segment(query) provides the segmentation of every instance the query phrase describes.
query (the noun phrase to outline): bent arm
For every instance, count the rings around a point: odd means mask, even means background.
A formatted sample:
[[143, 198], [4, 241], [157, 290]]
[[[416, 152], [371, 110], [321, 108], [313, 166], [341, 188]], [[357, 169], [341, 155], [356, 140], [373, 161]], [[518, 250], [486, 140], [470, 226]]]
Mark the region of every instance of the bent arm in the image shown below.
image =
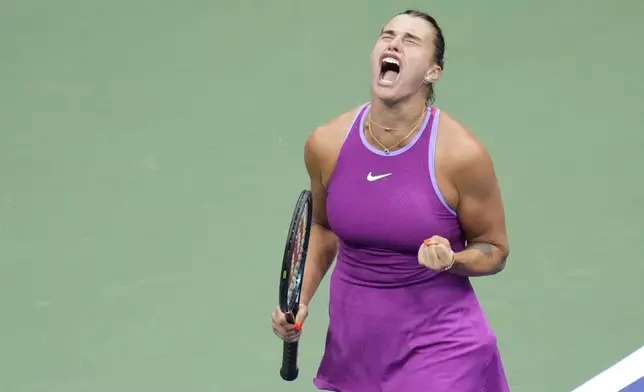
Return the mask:
[[472, 141], [467, 149], [467, 153], [463, 155], [463, 160], [454, 176], [455, 184], [459, 194], [458, 215], [466, 237], [468, 245], [465, 250], [456, 253], [454, 265], [450, 271], [456, 274], [466, 276], [483, 276], [496, 274], [504, 269], [509, 250], [504, 209], [500, 189], [491, 158], [483, 146], [477, 141]]
[[337, 238], [334, 233], [330, 230], [326, 214], [326, 203], [327, 191], [323, 184], [321, 175], [319, 146], [314, 132], [306, 142], [304, 155], [306, 168], [310, 178], [310, 188], [312, 194], [313, 210], [311, 233], [307, 258], [302, 285], [302, 293], [300, 303], [307, 306], [315, 294], [321, 282], [335, 259], [338, 249]]

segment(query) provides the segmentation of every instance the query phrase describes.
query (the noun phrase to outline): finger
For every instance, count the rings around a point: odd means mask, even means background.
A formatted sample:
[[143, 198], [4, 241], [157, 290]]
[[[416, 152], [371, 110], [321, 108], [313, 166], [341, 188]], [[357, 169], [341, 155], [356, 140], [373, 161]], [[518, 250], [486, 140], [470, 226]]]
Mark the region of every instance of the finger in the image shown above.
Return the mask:
[[284, 334], [284, 338], [290, 340], [298, 339], [302, 332], [300, 331], [294, 330]]
[[289, 323], [285, 324], [279, 324], [280, 328], [286, 333], [291, 332], [296, 330], [295, 324], [292, 324]]
[[433, 247], [436, 254], [440, 261], [444, 263], [447, 262], [451, 261], [451, 258], [450, 251], [446, 246], [441, 244]]
[[428, 268], [432, 268], [432, 246], [430, 246], [423, 244], [419, 249], [418, 255], [419, 261], [420, 264]]
[[434, 244], [434, 236], [429, 238], [428, 238], [423, 241], [425, 245], [429, 246], [430, 244], [431, 246], [433, 242]]
[[308, 308], [306, 305], [302, 306], [301, 306], [296, 316], [295, 329], [299, 331], [302, 329], [304, 322], [307, 317], [308, 313]]
[[426, 256], [425, 252], [426, 244], [425, 246], [424, 244], [419, 247], [417, 256], [419, 264], [426, 266]]
[[298, 335], [294, 336], [292, 336], [282, 337], [282, 340], [290, 343], [293, 342], [299, 341], [300, 337], [299, 333]]
[[286, 332], [291, 331], [295, 329], [295, 325], [291, 323], [287, 322], [285, 318], [281, 318], [279, 316], [275, 317], [271, 317], [271, 324], [277, 328], [281, 330]]
[[438, 259], [438, 257], [437, 250], [438, 246], [434, 245], [430, 246], [427, 246], [426, 248], [426, 252], [428, 256], [430, 263], [435, 264]]
[[275, 335], [286, 341], [292, 341], [298, 339], [301, 334], [301, 332], [294, 329], [290, 331], [287, 331], [277, 325], [274, 325], [272, 330]]
[[274, 332], [280, 335], [283, 335], [287, 333], [286, 329], [283, 326], [272, 321], [271, 323], [271, 327]]
[[294, 324], [289, 321], [286, 316], [286, 315], [280, 312], [277, 317], [276, 322], [285, 328], [287, 328], [287, 329], [294, 325]]
[[425, 249], [426, 266], [431, 269], [436, 269], [440, 263], [438, 256], [436, 252], [436, 246], [426, 246]]
[[449, 246], [449, 241], [443, 237], [435, 235], [423, 241], [427, 245], [433, 245], [440, 244], [444, 245]]
[[278, 324], [285, 324], [287, 323], [286, 316], [281, 310], [277, 309], [274, 312], [274, 318]]
[[273, 331], [275, 335], [281, 339], [282, 340], [287, 342], [291, 342], [299, 340], [301, 333], [293, 334], [281, 334], [275, 331]]
[[291, 340], [297, 337], [301, 334], [301, 331], [296, 330], [294, 325], [291, 328], [287, 329], [280, 325], [274, 325], [276, 324], [272, 325], [273, 332], [280, 337], [286, 340]]

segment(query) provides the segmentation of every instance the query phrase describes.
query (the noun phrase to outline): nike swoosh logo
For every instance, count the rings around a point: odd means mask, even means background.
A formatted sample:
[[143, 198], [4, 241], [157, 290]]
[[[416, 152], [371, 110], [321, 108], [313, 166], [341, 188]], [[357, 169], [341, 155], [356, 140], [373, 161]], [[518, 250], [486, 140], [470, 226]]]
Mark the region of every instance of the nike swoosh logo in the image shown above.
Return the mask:
[[370, 182], [376, 181], [389, 176], [393, 173], [382, 174], [380, 175], [373, 175], [372, 172], [369, 172], [367, 176], [367, 180]]

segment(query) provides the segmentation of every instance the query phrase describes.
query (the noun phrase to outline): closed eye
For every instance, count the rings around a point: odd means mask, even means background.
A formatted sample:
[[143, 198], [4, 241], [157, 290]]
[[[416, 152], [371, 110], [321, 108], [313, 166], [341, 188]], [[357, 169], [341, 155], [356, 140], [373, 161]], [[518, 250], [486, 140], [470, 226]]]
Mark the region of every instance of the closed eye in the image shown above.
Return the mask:
[[407, 42], [415, 43], [416, 44], [420, 44], [422, 41], [423, 40], [419, 37], [415, 35], [408, 33], [407, 32], [404, 36], [404, 40]]
[[395, 33], [391, 30], [383, 30], [381, 33], [381, 38], [393, 38], [395, 35]]
[[[417, 44], [421, 44], [423, 40], [419, 37], [413, 34], [409, 33], [404, 33], [403, 36], [403, 41], [409, 43]], [[396, 34], [393, 30], [383, 30], [381, 33], [381, 39], [385, 40], [389, 40], [395, 38]]]

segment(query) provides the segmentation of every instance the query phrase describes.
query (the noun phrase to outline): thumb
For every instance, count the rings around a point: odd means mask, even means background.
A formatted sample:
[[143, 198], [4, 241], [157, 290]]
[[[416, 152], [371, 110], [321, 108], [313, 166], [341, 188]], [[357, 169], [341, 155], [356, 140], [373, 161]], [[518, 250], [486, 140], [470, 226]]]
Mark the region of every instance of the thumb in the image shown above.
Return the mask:
[[308, 306], [300, 303], [299, 308], [296, 317], [295, 322], [295, 326], [298, 331], [302, 329], [303, 325], [304, 322], [308, 315]]

